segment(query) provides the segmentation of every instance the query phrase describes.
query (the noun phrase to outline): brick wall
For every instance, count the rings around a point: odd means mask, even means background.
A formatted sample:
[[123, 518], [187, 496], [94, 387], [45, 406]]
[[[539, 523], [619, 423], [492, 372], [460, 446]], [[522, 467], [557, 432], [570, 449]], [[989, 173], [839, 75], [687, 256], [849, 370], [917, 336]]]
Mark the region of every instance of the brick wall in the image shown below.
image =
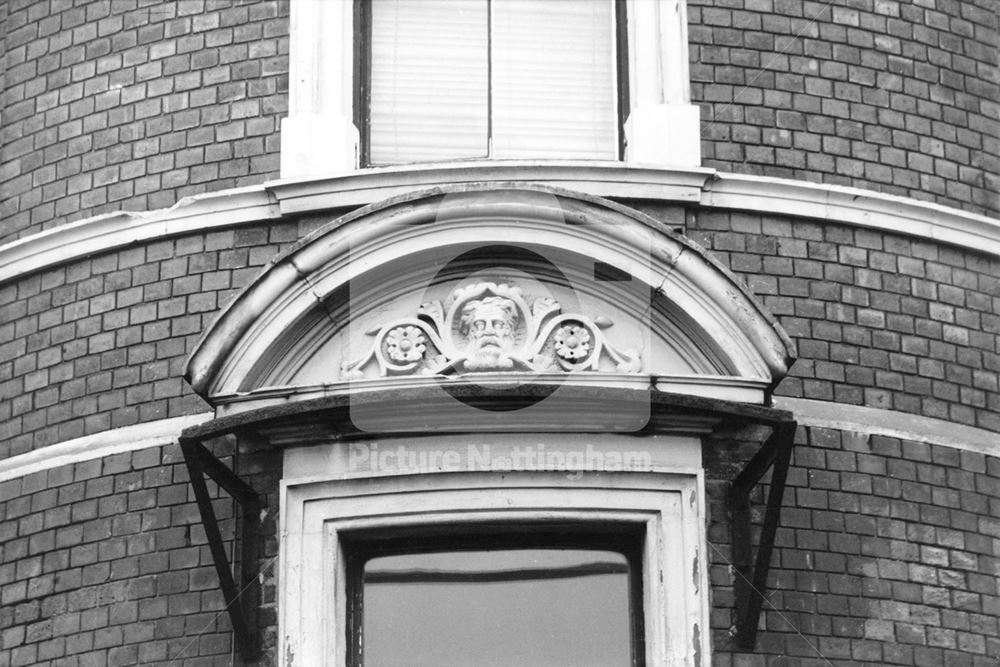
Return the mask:
[[[801, 429], [775, 559], [772, 601], [783, 613], [766, 613], [758, 654], [731, 653], [725, 561], [718, 556], [712, 573], [716, 663], [729, 664], [805, 664], [815, 656], [807, 640], [836, 663], [965, 664], [957, 655], [996, 656], [998, 547], [1000, 534], [1000, 460], [950, 449], [819, 429]], [[800, 358], [778, 393], [913, 412], [1000, 431], [1000, 261], [969, 251], [849, 226], [725, 211], [690, 209], [685, 216], [686, 233], [743, 277], [796, 341]], [[190, 646], [209, 663], [229, 664], [227, 620], [217, 620], [218, 595], [178, 452], [169, 447], [68, 466], [0, 485], [0, 664], [35, 664], [74, 655], [98, 664], [160, 661], [181, 651], [208, 622], [208, 634]], [[218, 312], [272, 257], [337, 213], [176, 238], [100, 255], [0, 286], [0, 458], [109, 428], [208, 410], [180, 378], [190, 347]], [[237, 469], [266, 495], [261, 570], [278, 549], [274, 523], [279, 464], [273, 451], [249, 452]], [[724, 555], [729, 533], [721, 495], [737, 461], [707, 461], [713, 505], [709, 539]], [[266, 575], [260, 624], [270, 660], [276, 645], [274, 573]], [[677, 226], [678, 209], [646, 205], [647, 211]], [[232, 502], [219, 501], [222, 516], [232, 516]]]
[[837, 0], [827, 3], [792, 0], [688, 0], [692, 98], [701, 108], [704, 164], [721, 170], [850, 185], [937, 202], [995, 216], [1000, 214], [1000, 19], [994, 0]]
[[[188, 195], [255, 183], [277, 176], [278, 119], [287, 113], [287, 0], [96, 0], [78, 5], [60, 0], [10, 0], [0, 5], [5, 36], [0, 221], [0, 243], [108, 210], [162, 208]], [[724, 170], [855, 185], [1000, 216], [999, 23], [991, 0], [836, 0], [832, 5], [788, 0], [689, 0], [693, 99], [703, 107], [706, 165]], [[798, 437], [770, 584], [774, 609], [765, 608], [757, 653], [736, 653], [727, 634], [732, 621], [725, 484], [741, 461], [725, 459], [731, 447], [708, 448], [714, 659], [717, 666], [830, 664], [995, 665], [1000, 653], [1000, 504], [1000, 459], [877, 436], [802, 427]], [[693, 209], [685, 217], [686, 232], [744, 279], [795, 340], [800, 357], [778, 394], [898, 410], [1000, 431], [1000, 260], [974, 252], [864, 229], [778, 217]], [[0, 665], [181, 663], [231, 664], [232, 638], [179, 451], [167, 446], [83, 462], [0, 483]], [[188, 353], [214, 317], [273, 257], [330, 215], [169, 239], [95, 256], [0, 285], [0, 459], [106, 429], [209, 410], [181, 378]], [[261, 560], [255, 566], [265, 572], [260, 621], [267, 664], [277, 646], [275, 578], [278, 454], [243, 441], [236, 470], [264, 494]], [[233, 503], [216, 502], [227, 539], [233, 534]]]
[[[706, 448], [709, 494], [714, 665], [827, 665], [819, 653], [834, 664], [987, 665], [1000, 654], [1000, 594], [997, 576], [1000, 571], [1000, 458], [896, 439], [815, 428], [799, 430], [769, 583], [769, 596], [755, 653], [736, 652], [730, 638], [732, 600], [726, 483], [741, 464], [732, 445], [745, 433], [727, 433], [725, 446]], [[11, 665], [66, 664], [147, 664], [181, 658], [179, 664], [232, 664], [229, 627], [179, 451], [171, 445], [57, 468], [0, 484], [0, 662]], [[273, 664], [275, 610], [273, 558], [276, 553], [275, 502], [280, 465], [274, 451], [252, 452], [237, 463], [238, 471], [265, 495], [264, 546], [258, 568], [265, 573], [260, 625], [264, 632], [265, 664]], [[216, 501], [225, 540], [232, 540], [232, 502]], [[759, 511], [764, 489], [755, 494]]]
[[[996, 502], [1000, 488], [1000, 458], [915, 442], [819, 428], [799, 429], [786, 491], [761, 628], [755, 653], [737, 652], [731, 640], [732, 577], [728, 562], [728, 514], [725, 505], [726, 484], [736, 467], [723, 456], [707, 461], [710, 500], [712, 557], [714, 665], [756, 667], [787, 665], [994, 665], [1000, 655], [1000, 507]], [[707, 448], [709, 458], [731, 448]], [[756, 509], [762, 509], [763, 494], [757, 493]]]
[[846, 226], [741, 213], [701, 210], [688, 215], [687, 235], [706, 248], [744, 280], [795, 341], [799, 359], [777, 390], [779, 395], [840, 402], [915, 413], [1000, 432], [1000, 260], [984, 254], [891, 234]]
[[99, 256], [57, 268], [0, 286], [0, 459], [75, 437], [142, 422], [208, 411], [208, 405], [193, 393], [183, 378], [184, 367], [195, 342], [217, 314], [281, 249], [299, 239], [299, 223], [289, 222], [230, 230], [162, 241]]
[[[261, 510], [258, 517], [258, 561], [248, 566], [248, 572], [260, 573], [257, 578], [260, 583], [258, 598], [260, 602], [257, 621], [258, 648], [261, 654], [259, 665], [276, 665], [279, 640], [277, 621], [278, 617], [278, 571], [277, 560], [279, 549], [278, 518], [280, 514], [279, 498], [282, 473], [282, 451], [242, 433], [239, 439], [234, 471], [258, 493]], [[220, 456], [233, 449], [220, 449]]]
[[[188, 500], [190, 486], [178, 446], [145, 450], [69, 465], [0, 483], [0, 664], [12, 667], [28, 665], [115, 665], [162, 664], [179, 657], [177, 664], [230, 665], [232, 635], [196, 506]], [[223, 499], [215, 504], [225, 536], [232, 538], [232, 502]]]
[[[69, 221], [115, 210], [147, 210], [170, 206], [183, 196], [256, 183], [278, 176], [279, 120], [287, 114], [288, 0], [179, 0], [175, 2], [97, 0], [76, 6], [61, 0], [11, 0], [7, 3], [0, 178], [1, 243]], [[894, 0], [838, 0], [831, 5], [793, 0], [689, 0], [692, 97], [702, 107], [705, 165], [723, 170], [852, 185], [939, 202], [1000, 216], [1000, 27], [991, 0], [939, 0], [920, 4]]]
[[6, 3], [5, 78], [2, 100], [4, 122], [0, 134], [1, 243], [59, 224], [109, 211], [157, 209], [170, 206], [183, 196], [262, 182], [278, 176], [279, 118], [287, 114], [288, 0], [179, 0], [175, 2], [108, 0], [74, 3], [57, 0], [10, 0]]
[[[1000, 431], [1000, 260], [972, 252], [853, 227], [700, 209], [687, 215], [687, 234], [743, 278], [796, 342], [799, 358], [777, 394], [897, 410]], [[309, 220], [291, 221], [168, 240], [99, 256], [0, 286], [0, 458], [57, 442], [135, 423], [209, 410], [181, 378], [188, 353], [215, 316], [276, 254], [335, 213]]]

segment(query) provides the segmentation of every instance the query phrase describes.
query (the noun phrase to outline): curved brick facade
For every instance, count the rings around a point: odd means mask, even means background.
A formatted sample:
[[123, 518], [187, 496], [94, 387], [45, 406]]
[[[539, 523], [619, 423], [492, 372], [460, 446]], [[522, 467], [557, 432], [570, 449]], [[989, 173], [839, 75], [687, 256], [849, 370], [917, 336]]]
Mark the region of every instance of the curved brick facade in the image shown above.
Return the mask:
[[3, 456], [15, 455], [58, 442], [132, 424], [207, 411], [208, 407], [183, 380], [184, 364], [195, 342], [214, 317], [279, 251], [295, 242], [309, 225], [287, 222], [160, 241], [56, 268], [0, 287], [0, 388], [1, 393], [12, 398], [0, 407]]
[[686, 232], [745, 280], [796, 342], [799, 359], [778, 389], [777, 394], [897, 410], [1000, 431], [1000, 260], [988, 255], [894, 235], [840, 225], [748, 214], [696, 211]]
[[[799, 428], [771, 573], [769, 605], [765, 605], [763, 628], [754, 654], [717, 651], [714, 664], [761, 667], [782, 665], [988, 665], [1000, 656], [1000, 590], [998, 586], [1000, 519], [994, 506], [1000, 485], [1000, 458], [895, 438], [821, 428]], [[717, 650], [729, 644], [732, 575], [727, 560], [726, 483], [709, 483], [713, 520], [709, 530], [714, 598], [713, 634]], [[720, 458], [705, 462], [710, 475], [728, 478], [732, 462]], [[763, 509], [762, 496], [755, 507]]]
[[[686, 216], [686, 233], [747, 282], [797, 344], [798, 360], [776, 394], [910, 412], [1000, 432], [1000, 260], [980, 253], [844, 226], [754, 214], [691, 209]], [[330, 215], [305, 222], [289, 222], [179, 238], [111, 253], [41, 273], [0, 288], [0, 390], [12, 399], [0, 406], [0, 433], [5, 433], [2, 455], [15, 455], [43, 446], [112, 428], [208, 410], [182, 379], [184, 363], [199, 335], [237, 292], [254, 278], [268, 261]], [[674, 228], [682, 221], [663, 217]]]
[[288, 2], [269, 1], [241, 3], [194, 0], [149, 4], [114, 0], [73, 5], [55, 0], [6, 2], [5, 74], [0, 179], [3, 192], [1, 242], [108, 211], [127, 210], [140, 211], [168, 207], [185, 196], [261, 182], [278, 176], [278, 120], [287, 113]]
[[[981, 250], [829, 220], [624, 196], [615, 198], [686, 234], [742, 279], [791, 337], [799, 358], [774, 395], [834, 406], [860, 406], [997, 436], [997, 451], [960, 439], [936, 444], [880, 433], [877, 427], [799, 425], [760, 631], [753, 652], [734, 645], [729, 488], [760, 434], [740, 422], [714, 434], [704, 451], [713, 664], [721, 667], [783, 665], [996, 665], [1000, 648], [1000, 257]], [[0, 665], [240, 664], [180, 448], [176, 443], [50, 466], [45, 448], [115, 429], [211, 412], [182, 378], [189, 353], [223, 308], [281, 252], [350, 208], [343, 208], [173, 235], [94, 254], [0, 282]], [[287, 114], [288, 2], [185, 0], [176, 3], [8, 1], [2, 14], [6, 42], [0, 244], [105, 211], [165, 208], [183, 197], [277, 178], [279, 119]], [[688, 0], [692, 94], [702, 108], [704, 165], [724, 171], [851, 185], [1000, 217], [1000, 29], [991, 2], [861, 0], [830, 5], [777, 0]], [[266, 665], [279, 662], [275, 568], [281, 453], [250, 439], [227, 461], [262, 494], [260, 569], [264, 577], [259, 623]], [[243, 519], [227, 495], [214, 502], [228, 548]], [[234, 453], [234, 441], [220, 438], [210, 448], [224, 458]], [[754, 495], [754, 520], [762, 520], [766, 485]], [[31, 474], [8, 474], [7, 460], [21, 462]]]
[[[998, 518], [992, 497], [1000, 486], [1000, 458], [868, 434], [803, 427], [797, 442], [772, 574], [774, 595], [755, 654], [729, 653], [731, 582], [724, 556], [728, 541], [724, 494], [736, 462], [707, 460], [713, 520], [708, 537], [718, 552], [713, 559], [715, 664], [790, 664], [816, 658], [816, 647], [835, 664], [949, 664], [998, 654], [995, 629], [1000, 621]], [[895, 235], [779, 216], [687, 209], [685, 231], [746, 281], [793, 337], [800, 358], [776, 394], [905, 411], [999, 431], [1000, 261], [985, 255]], [[229, 660], [228, 620], [214, 618], [222, 607], [178, 449], [174, 445], [72, 465], [0, 484], [4, 528], [0, 623], [11, 664], [33, 664], [70, 656], [97, 656], [111, 664], [142, 664], [180, 654]], [[4, 457], [73, 438], [145, 421], [208, 411], [180, 377], [192, 344], [216, 314], [274, 256], [330, 216], [184, 237], [108, 254], [37, 274], [3, 288], [2, 363]], [[658, 214], [674, 228], [681, 223], [675, 208]], [[264, 614], [266, 635], [275, 644], [273, 614]], [[192, 628], [210, 628], [191, 648]], [[224, 517], [232, 513], [232, 504], [222, 501]]]
[[[728, 569], [715, 558], [715, 664], [771, 664], [776, 655], [795, 661], [814, 658], [813, 643], [836, 664], [923, 664], [996, 654], [997, 594], [996, 509], [990, 500], [1000, 478], [1000, 458], [875, 436], [813, 428], [800, 431], [772, 575], [777, 611], [768, 612], [756, 654], [728, 654]], [[899, 410], [999, 431], [1000, 261], [984, 255], [899, 236], [785, 217], [688, 209], [686, 232], [744, 278], [795, 340], [800, 358], [777, 394]], [[34, 664], [69, 656], [87, 656], [113, 664], [141, 664], [171, 656], [215, 655], [229, 665], [228, 621], [213, 619], [222, 607], [193, 505], [175, 445], [73, 465], [0, 484], [5, 531], [0, 594], [4, 599], [0, 623], [11, 664]], [[181, 378], [185, 360], [200, 332], [265, 263], [332, 214], [311, 219], [183, 237], [107, 254], [37, 274], [2, 287], [1, 366], [3, 457], [131, 424], [208, 411]], [[719, 505], [709, 539], [723, 554], [728, 540], [724, 507]], [[731, 473], [724, 463], [707, 463], [719, 504]], [[190, 651], [191, 628], [210, 627]], [[674, 228], [681, 222], [675, 211], [659, 215]]]
[[957, 206], [996, 216], [1000, 213], [1000, 69], [995, 45], [1000, 41], [1000, 19], [991, 0], [914, 2], [890, 0], [866, 0], [823, 4], [783, 0], [749, 0], [734, 2], [694, 0], [688, 3], [692, 99], [701, 106], [704, 164], [725, 171], [785, 177], [859, 187]]
[[[195, 506], [188, 502], [187, 474], [178, 448], [154, 448], [55, 468], [1, 484], [3, 561], [0, 565], [0, 633], [4, 665], [91, 664], [113, 665], [166, 664], [169, 658], [183, 654], [191, 665], [201, 656], [216, 656], [220, 661], [229, 655], [231, 640], [228, 618], [219, 614], [224, 605]], [[220, 515], [225, 529], [232, 510], [220, 503]]]
[[[106, 211], [164, 209], [184, 197], [278, 178], [279, 125], [288, 108], [288, 1], [266, 0], [234, 4], [187, 0], [142, 8], [127, 2], [95, 2], [78, 8], [48, 0], [7, 4], [1, 183], [4, 193], [0, 242]], [[995, 54], [1000, 28], [989, 1], [940, 0], [931, 7], [886, 0], [815, 7], [804, 2], [749, 1], [740, 4], [693, 1], [688, 4], [692, 99], [701, 106], [704, 165], [725, 171], [776, 176], [861, 187], [1000, 216], [1000, 65]]]

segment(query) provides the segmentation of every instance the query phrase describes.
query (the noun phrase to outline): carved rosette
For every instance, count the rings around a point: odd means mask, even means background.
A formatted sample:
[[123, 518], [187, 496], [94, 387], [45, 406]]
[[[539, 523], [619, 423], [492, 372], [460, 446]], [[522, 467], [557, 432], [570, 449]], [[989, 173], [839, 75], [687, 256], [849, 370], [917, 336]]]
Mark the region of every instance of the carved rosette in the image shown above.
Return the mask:
[[591, 350], [591, 334], [585, 326], [578, 322], [573, 322], [560, 327], [553, 335], [556, 354], [562, 359], [568, 362], [574, 363], [587, 358]]
[[421, 359], [426, 351], [425, 336], [419, 327], [408, 325], [396, 327], [388, 331], [383, 340], [387, 356], [393, 361], [398, 363], [415, 362]]
[[562, 313], [559, 303], [547, 296], [527, 300], [518, 287], [503, 283], [483, 282], [457, 288], [445, 304], [435, 301], [421, 304], [415, 317], [398, 319], [369, 331], [374, 338], [369, 352], [364, 357], [342, 366], [342, 379], [366, 378], [366, 368], [375, 363], [380, 376], [488, 372], [549, 372], [598, 371], [602, 358], [610, 358], [619, 372], [636, 373], [642, 369], [639, 354], [633, 350], [621, 350], [611, 345], [602, 331], [613, 324], [607, 317], [590, 318], [578, 313]]

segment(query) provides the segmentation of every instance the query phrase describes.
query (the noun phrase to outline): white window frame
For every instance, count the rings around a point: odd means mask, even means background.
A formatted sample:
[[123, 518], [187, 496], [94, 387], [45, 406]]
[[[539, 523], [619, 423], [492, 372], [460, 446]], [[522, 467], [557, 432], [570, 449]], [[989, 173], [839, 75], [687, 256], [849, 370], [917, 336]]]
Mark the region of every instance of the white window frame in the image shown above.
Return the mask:
[[[359, 168], [360, 133], [354, 123], [355, 4], [353, 0], [290, 0], [289, 115], [281, 121], [281, 178], [309, 178], [349, 173]], [[625, 122], [626, 162], [681, 168], [701, 167], [699, 108], [690, 102], [686, 0], [625, 0], [628, 27], [629, 115]]]
[[[545, 521], [571, 522], [584, 528], [592, 522], [597, 532], [611, 524], [627, 524], [644, 530], [642, 591], [646, 661], [647, 665], [692, 666], [709, 664], [708, 586], [705, 547], [704, 479], [700, 466], [700, 439], [687, 436], [658, 436], [640, 441], [622, 436], [594, 436], [595, 447], [611, 452], [641, 446], [655, 453], [645, 472], [535, 471], [498, 472], [490, 470], [414, 474], [407, 470], [352, 471], [347, 444], [286, 449], [281, 490], [281, 537], [279, 575], [279, 665], [348, 665], [346, 553], [340, 536], [346, 531], [391, 529], [407, 526], [429, 526], [461, 533], [463, 524], [521, 521], [535, 525]], [[443, 436], [432, 439], [384, 439], [377, 443], [383, 448], [460, 448], [465, 441], [462, 436]], [[554, 435], [547, 439], [552, 447], [579, 447], [579, 442]]]

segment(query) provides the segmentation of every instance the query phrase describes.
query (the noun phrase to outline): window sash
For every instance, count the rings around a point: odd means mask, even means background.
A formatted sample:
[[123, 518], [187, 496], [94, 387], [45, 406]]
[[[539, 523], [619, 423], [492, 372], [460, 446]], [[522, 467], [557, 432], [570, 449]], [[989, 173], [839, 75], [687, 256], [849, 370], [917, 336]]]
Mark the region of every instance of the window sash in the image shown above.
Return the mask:
[[[623, 8], [618, 0], [593, 0], [588, 4], [567, 1], [499, 0], [366, 0], [359, 16], [367, 34], [359, 56], [360, 105], [364, 107], [362, 161], [370, 166], [425, 161], [485, 158], [619, 159], [621, 151], [621, 109], [624, 99], [621, 52], [624, 47]], [[573, 34], [561, 39], [550, 34], [553, 25], [571, 29]]]

